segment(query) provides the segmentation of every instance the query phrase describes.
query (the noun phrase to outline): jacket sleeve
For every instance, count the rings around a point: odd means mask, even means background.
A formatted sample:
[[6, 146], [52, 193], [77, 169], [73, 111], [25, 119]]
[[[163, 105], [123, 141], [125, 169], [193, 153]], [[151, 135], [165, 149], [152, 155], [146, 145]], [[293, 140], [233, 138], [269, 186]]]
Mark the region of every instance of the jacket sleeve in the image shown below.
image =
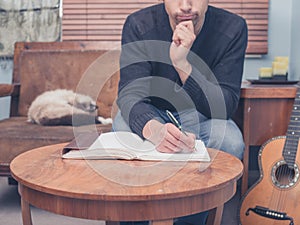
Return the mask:
[[244, 62], [245, 52], [247, 45], [247, 36], [248, 36], [246, 23], [242, 18], [242, 21], [236, 29], [236, 34], [227, 47], [225, 52], [217, 64], [210, 68], [202, 61], [198, 57], [198, 61], [193, 63], [192, 68], [192, 73], [183, 86], [184, 89], [192, 99], [198, 111], [205, 115], [208, 118], [227, 119], [231, 117], [237, 108], [240, 95], [240, 90], [242, 78]]
[[130, 15], [124, 24], [122, 38], [122, 48], [120, 60], [120, 78], [117, 103], [123, 117], [133, 132], [142, 137], [142, 131], [146, 123], [151, 119], [156, 118], [159, 120], [159, 116], [154, 107], [150, 103], [149, 95], [152, 70], [151, 65], [148, 59], [147, 53], [139, 31], [137, 27], [134, 26], [134, 19]]

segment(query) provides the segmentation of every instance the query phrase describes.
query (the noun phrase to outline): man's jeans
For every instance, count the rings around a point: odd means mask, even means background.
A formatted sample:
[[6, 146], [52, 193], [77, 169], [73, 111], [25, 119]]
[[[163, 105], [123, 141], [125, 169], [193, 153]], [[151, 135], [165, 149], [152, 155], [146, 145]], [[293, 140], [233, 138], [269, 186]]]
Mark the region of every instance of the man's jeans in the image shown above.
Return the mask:
[[[194, 111], [185, 111], [175, 115], [176, 119], [179, 120], [184, 130], [194, 133], [197, 137], [197, 139], [201, 139], [207, 147], [221, 150], [229, 153], [235, 156], [240, 159], [242, 159], [244, 150], [244, 144], [242, 134], [236, 124], [231, 120], [212, 119], [208, 119], [204, 116], [198, 112]], [[208, 212], [204, 212], [177, 218], [174, 221], [174, 225], [205, 225]], [[127, 124], [119, 111], [113, 121], [113, 131], [131, 131], [130, 127]], [[165, 113], [159, 110], [160, 118], [155, 118], [163, 123], [170, 122], [169, 119]], [[139, 222], [121, 222], [121, 225], [148, 225], [149, 221], [141, 221]]]
[[[207, 147], [221, 150], [231, 154], [235, 156], [240, 159], [242, 159], [244, 150], [244, 146], [243, 137], [241, 132], [237, 125], [231, 119], [227, 120], [215, 119], [208, 119], [201, 114], [197, 112], [193, 111], [188, 111], [178, 114], [174, 114], [176, 119], [180, 121], [183, 129], [196, 135], [197, 139], [201, 139]], [[119, 112], [118, 112], [113, 122], [113, 131], [131, 131], [130, 127], [127, 124]], [[160, 112], [161, 117], [157, 119], [164, 123], [165, 122], [170, 122], [166, 114]]]

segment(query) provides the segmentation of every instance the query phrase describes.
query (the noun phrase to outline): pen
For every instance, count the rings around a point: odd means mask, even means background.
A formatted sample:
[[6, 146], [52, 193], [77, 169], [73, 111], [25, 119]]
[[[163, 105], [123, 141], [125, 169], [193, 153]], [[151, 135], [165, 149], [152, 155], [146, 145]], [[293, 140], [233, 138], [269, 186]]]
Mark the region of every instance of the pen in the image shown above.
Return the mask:
[[174, 125], [187, 136], [188, 136], [186, 132], [183, 130], [182, 131], [182, 127], [181, 125], [177, 120], [173, 114], [168, 110], [166, 110], [166, 113], [169, 118]]

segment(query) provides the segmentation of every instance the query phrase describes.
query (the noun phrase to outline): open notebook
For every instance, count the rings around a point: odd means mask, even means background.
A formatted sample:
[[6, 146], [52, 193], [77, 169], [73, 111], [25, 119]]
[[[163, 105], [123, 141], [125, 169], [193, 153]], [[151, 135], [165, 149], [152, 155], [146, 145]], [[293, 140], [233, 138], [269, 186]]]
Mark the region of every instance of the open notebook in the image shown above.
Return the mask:
[[[204, 144], [201, 140], [196, 140], [196, 151], [191, 153], [162, 153], [156, 150], [154, 145], [150, 142], [142, 139], [137, 135], [133, 133], [129, 132], [117, 131], [119, 132], [113, 132], [103, 133], [99, 136], [92, 135], [87, 137], [80, 137], [80, 136], [71, 143], [66, 146], [63, 151], [62, 158], [69, 159], [109, 159], [142, 160], [163, 161], [161, 160], [170, 161], [203, 161], [208, 162], [210, 161], [210, 157]], [[74, 143], [81, 144], [81, 146], [74, 148]], [[84, 138], [85, 141], [79, 139]], [[92, 143], [89, 146], [88, 142]]]

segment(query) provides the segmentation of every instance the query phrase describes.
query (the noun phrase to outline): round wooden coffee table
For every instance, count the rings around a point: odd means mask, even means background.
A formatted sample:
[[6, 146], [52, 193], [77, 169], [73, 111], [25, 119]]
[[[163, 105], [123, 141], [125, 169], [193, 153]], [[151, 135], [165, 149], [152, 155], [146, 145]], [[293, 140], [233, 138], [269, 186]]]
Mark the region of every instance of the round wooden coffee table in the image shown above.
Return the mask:
[[242, 163], [236, 158], [226, 153], [209, 148], [209, 152], [214, 159], [211, 164], [195, 162], [182, 163], [174, 162], [158, 162], [111, 160], [71, 160], [61, 159], [61, 151], [65, 143], [33, 149], [18, 156], [11, 162], [11, 172], [13, 176], [19, 183], [19, 192], [21, 196], [21, 201], [23, 225], [32, 225], [30, 205], [55, 213], [73, 217], [109, 221], [142, 221], [149, 220], [156, 225], [164, 224], [173, 225], [173, 218], [197, 213], [202, 211], [211, 210], [208, 224], [220, 224], [224, 204], [236, 193], [236, 182], [241, 177], [243, 169]]

